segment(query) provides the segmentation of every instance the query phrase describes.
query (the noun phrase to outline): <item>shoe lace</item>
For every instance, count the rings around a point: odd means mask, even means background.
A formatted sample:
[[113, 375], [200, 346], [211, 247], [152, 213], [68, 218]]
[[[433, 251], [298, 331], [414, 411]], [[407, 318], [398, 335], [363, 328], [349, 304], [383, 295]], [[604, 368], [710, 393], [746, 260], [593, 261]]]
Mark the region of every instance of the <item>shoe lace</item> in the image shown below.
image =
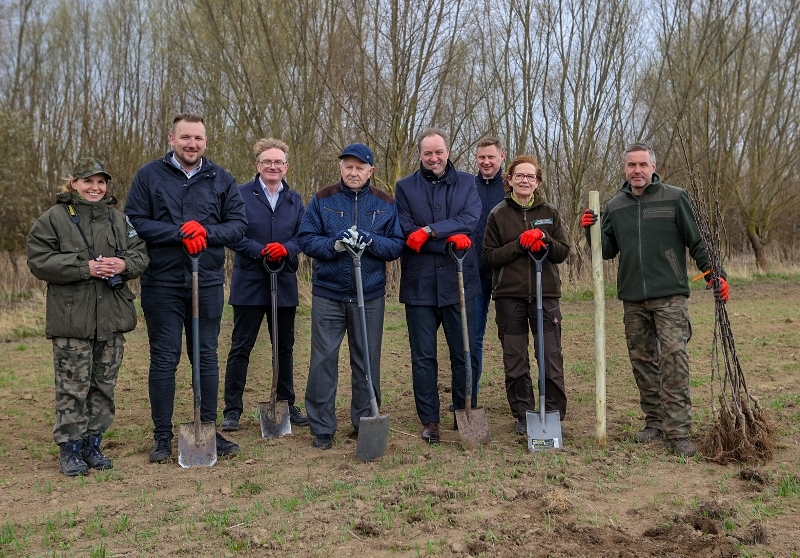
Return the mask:
[[77, 448], [72, 447], [67, 454], [67, 464], [73, 464], [78, 465], [83, 460], [81, 454], [82, 453]]
[[84, 456], [92, 460], [98, 459], [102, 459], [103, 457], [98, 448], [93, 445], [88, 445], [90, 446], [84, 447]]

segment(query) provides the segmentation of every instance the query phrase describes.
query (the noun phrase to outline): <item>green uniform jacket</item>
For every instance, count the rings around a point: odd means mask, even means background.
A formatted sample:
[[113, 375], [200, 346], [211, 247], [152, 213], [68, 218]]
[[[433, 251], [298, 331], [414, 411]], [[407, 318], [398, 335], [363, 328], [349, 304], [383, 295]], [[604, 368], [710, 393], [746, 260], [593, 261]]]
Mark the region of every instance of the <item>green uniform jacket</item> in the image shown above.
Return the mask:
[[653, 173], [653, 182], [645, 188], [641, 196], [635, 196], [626, 181], [621, 188], [620, 193], [609, 201], [603, 213], [601, 234], [603, 259], [613, 259], [618, 253], [620, 257], [617, 279], [618, 298], [623, 301], [638, 302], [677, 295], [689, 296], [690, 290], [686, 266], [686, 248], [700, 271], [706, 271], [710, 267], [706, 253], [692, 210], [688, 193], [683, 189], [662, 183], [658, 174]]
[[105, 280], [90, 277], [88, 262], [92, 257], [75, 223], [70, 218], [66, 204], [71, 200], [80, 219], [80, 225], [95, 256], [111, 257], [115, 255], [115, 239], [112, 233], [112, 221], [119, 250], [118, 256], [126, 261], [127, 269], [121, 276], [126, 281], [140, 276], [149, 263], [145, 244], [121, 212], [108, 206], [117, 202], [112, 196], [95, 203], [85, 202], [77, 194], [61, 192], [58, 196], [56, 204], [36, 220], [27, 238], [27, 252], [28, 264], [34, 276], [47, 282], [46, 337], [67, 337], [108, 341], [113, 334], [130, 331], [136, 326], [135, 296], [126, 285], [115, 293]]
[[556, 265], [564, 261], [569, 254], [569, 245], [557, 210], [541, 198], [536, 198], [532, 206], [527, 209], [523, 208], [508, 194], [503, 201], [493, 208], [488, 217], [484, 239], [482, 257], [487, 266], [493, 270], [492, 287], [492, 298], [496, 299], [501, 297], [524, 298], [531, 301], [536, 299], [536, 268], [528, 250], [520, 246], [519, 237], [525, 230], [535, 228], [541, 229], [545, 233], [548, 246], [548, 254], [542, 264], [542, 298], [561, 298], [561, 281]]

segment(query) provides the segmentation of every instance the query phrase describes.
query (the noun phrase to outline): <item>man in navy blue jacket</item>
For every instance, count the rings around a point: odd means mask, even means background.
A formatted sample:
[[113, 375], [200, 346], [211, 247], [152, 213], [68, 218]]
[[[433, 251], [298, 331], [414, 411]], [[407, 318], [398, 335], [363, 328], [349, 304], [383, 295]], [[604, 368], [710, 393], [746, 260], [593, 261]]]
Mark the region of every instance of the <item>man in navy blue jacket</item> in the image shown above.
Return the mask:
[[[235, 253], [234, 265], [229, 302], [233, 307], [233, 329], [225, 376], [225, 409], [221, 429], [225, 431], [239, 430], [239, 420], [243, 410], [243, 395], [251, 353], [266, 315], [271, 342], [278, 347], [278, 372], [277, 400], [288, 401], [291, 424], [302, 426], [307, 425], [308, 421], [295, 404], [293, 377], [293, 349], [295, 338], [295, 319], [298, 296], [296, 273], [300, 249], [295, 240], [305, 209], [300, 194], [292, 190], [284, 178], [288, 169], [288, 146], [282, 141], [272, 138], [258, 140], [253, 148], [258, 175], [252, 181], [239, 187], [246, 209], [248, 226], [243, 239], [229, 246]], [[277, 278], [277, 319], [278, 339], [272, 339], [272, 326], [270, 275], [263, 265], [264, 256], [274, 269], [285, 263]]]
[[[200, 361], [201, 421], [216, 422], [219, 373], [217, 349], [224, 299], [223, 293], [225, 246], [238, 242], [243, 237], [247, 224], [244, 205], [235, 180], [227, 171], [204, 157], [207, 139], [203, 118], [197, 114], [185, 113], [175, 116], [169, 139], [171, 150], [166, 155], [143, 166], [134, 177], [125, 206], [125, 214], [147, 244], [150, 264], [141, 277], [141, 302], [147, 325], [150, 350], [150, 364], [148, 384], [155, 443], [148, 459], [152, 462], [166, 461], [172, 454], [172, 417], [174, 405], [176, 368], [180, 360], [183, 329], [186, 333], [187, 354], [191, 360], [193, 343], [200, 343]], [[199, 341], [192, 338], [191, 263], [185, 252], [199, 256]], [[216, 446], [218, 455], [238, 454], [239, 446], [217, 434]]]
[[[371, 185], [370, 178], [374, 172], [374, 156], [365, 144], [357, 143], [347, 146], [339, 157], [341, 180], [318, 191], [309, 202], [297, 236], [301, 251], [313, 258], [311, 355], [305, 401], [314, 447], [325, 450], [330, 449], [337, 426], [335, 403], [338, 381], [338, 359], [340, 345], [347, 330], [350, 353], [352, 395], [350, 417], [356, 436], [361, 417], [371, 416], [364, 357], [364, 342], [368, 343], [371, 375], [377, 401], [380, 407], [380, 361], [385, 303], [386, 263], [400, 257], [403, 241], [394, 200], [389, 194]], [[356, 245], [367, 244], [362, 256], [362, 279], [368, 338], [362, 340], [353, 261], [344, 244]]]
[[492, 271], [484, 262], [482, 256], [482, 246], [489, 212], [505, 198], [504, 180], [502, 168], [505, 158], [505, 153], [502, 148], [501, 140], [497, 137], [487, 136], [480, 139], [477, 143], [475, 156], [479, 171], [475, 176], [475, 182], [481, 204], [481, 214], [473, 236], [479, 264], [480, 292], [475, 299], [476, 313], [476, 354], [478, 363], [477, 378], [479, 382], [483, 369], [483, 344], [487, 323], [488, 311], [491, 299], [492, 285]]
[[[439, 326], [443, 326], [450, 353], [452, 400], [455, 409], [464, 409], [466, 396], [466, 373], [456, 264], [446, 248], [451, 243], [459, 251], [467, 250], [463, 265], [464, 275], [467, 321], [472, 370], [478, 370], [475, 342], [475, 300], [479, 290], [477, 251], [470, 238], [481, 215], [481, 205], [473, 175], [456, 170], [449, 158], [450, 149], [446, 133], [440, 129], [430, 128], [422, 132], [417, 141], [420, 160], [420, 169], [397, 182], [395, 194], [402, 233], [406, 240], [401, 259], [400, 302], [405, 304], [412, 361], [412, 379], [417, 413], [423, 426], [422, 439], [430, 443], [439, 442], [440, 404], [438, 390], [437, 333]], [[477, 406], [477, 374], [473, 373], [472, 404]]]

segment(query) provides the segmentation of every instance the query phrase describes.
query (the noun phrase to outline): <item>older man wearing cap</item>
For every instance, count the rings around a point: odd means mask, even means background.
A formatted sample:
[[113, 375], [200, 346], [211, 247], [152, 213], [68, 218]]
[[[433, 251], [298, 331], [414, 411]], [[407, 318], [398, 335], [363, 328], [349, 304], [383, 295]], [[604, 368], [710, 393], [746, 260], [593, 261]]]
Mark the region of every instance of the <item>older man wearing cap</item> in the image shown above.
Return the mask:
[[352, 259], [345, 246], [366, 244], [362, 259], [362, 277], [369, 346], [371, 378], [380, 407], [380, 359], [385, 301], [386, 263], [400, 256], [404, 242], [393, 197], [369, 183], [374, 171], [374, 155], [366, 145], [356, 142], [346, 147], [339, 157], [341, 180], [318, 191], [311, 199], [304, 214], [297, 237], [301, 250], [313, 259], [311, 357], [305, 397], [305, 405], [313, 440], [313, 446], [323, 450], [331, 448], [337, 425], [335, 403], [338, 381], [338, 361], [340, 344], [347, 330], [350, 350], [352, 396], [350, 413], [355, 435], [361, 417], [370, 416], [370, 396], [365, 379], [364, 344], [359, 326], [357, 298]]

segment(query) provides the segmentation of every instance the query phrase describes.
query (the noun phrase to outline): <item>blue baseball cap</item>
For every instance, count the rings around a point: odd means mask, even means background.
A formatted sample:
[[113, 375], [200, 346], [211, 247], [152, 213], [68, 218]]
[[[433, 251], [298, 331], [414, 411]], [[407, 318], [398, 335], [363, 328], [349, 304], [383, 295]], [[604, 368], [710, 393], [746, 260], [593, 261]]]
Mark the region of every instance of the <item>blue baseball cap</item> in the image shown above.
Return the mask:
[[347, 146], [339, 156], [340, 160], [347, 156], [353, 156], [364, 162], [374, 166], [374, 157], [372, 151], [364, 143], [354, 143]]

